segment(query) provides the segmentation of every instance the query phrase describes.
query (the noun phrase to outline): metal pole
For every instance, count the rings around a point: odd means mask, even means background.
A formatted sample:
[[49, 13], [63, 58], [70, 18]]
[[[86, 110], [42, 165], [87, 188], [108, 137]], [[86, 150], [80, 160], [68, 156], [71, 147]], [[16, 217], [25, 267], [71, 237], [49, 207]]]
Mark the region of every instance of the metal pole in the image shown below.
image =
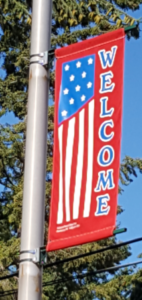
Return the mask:
[[[43, 66], [37, 63], [35, 63], [30, 65], [29, 78], [28, 107], [28, 117], [27, 124], [26, 145], [25, 166], [24, 177], [24, 188], [23, 201], [22, 222], [21, 251], [28, 251], [43, 246], [44, 230], [44, 219], [45, 183], [46, 161], [47, 128], [48, 95], [49, 83], [49, 74]], [[31, 55], [38, 54], [50, 50], [51, 21], [52, 7], [52, 0], [33, 0], [32, 24], [31, 43]], [[40, 300], [42, 292], [41, 284], [42, 278], [42, 269], [37, 265], [29, 261], [34, 256], [28, 252], [20, 255], [20, 260], [26, 260], [20, 263], [19, 278], [18, 300]], [[39, 56], [33, 58], [34, 61], [39, 59]]]

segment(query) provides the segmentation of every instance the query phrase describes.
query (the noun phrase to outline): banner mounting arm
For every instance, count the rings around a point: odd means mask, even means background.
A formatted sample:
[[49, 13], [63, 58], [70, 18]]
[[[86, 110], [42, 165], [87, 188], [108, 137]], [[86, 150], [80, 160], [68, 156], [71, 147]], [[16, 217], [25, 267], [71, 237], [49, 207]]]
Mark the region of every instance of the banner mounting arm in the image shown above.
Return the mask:
[[130, 26], [124, 27], [125, 34], [126, 33], [131, 30], [139, 28], [138, 27], [138, 25], [134, 25], [136, 24]]

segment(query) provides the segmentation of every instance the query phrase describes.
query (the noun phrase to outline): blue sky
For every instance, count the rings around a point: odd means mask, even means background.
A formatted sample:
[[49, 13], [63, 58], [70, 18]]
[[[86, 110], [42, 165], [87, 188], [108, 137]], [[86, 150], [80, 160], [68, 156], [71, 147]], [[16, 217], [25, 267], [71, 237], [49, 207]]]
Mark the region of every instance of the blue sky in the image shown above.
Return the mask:
[[[142, 158], [142, 32], [140, 32], [140, 36], [139, 40], [131, 39], [129, 42], [126, 38], [125, 53], [125, 62], [124, 85], [124, 91], [123, 114], [122, 137], [121, 157], [121, 161], [126, 155], [136, 158]], [[118, 203], [123, 206], [125, 211], [117, 218], [118, 222], [121, 222], [121, 228], [126, 227], [127, 229], [127, 233], [123, 233], [117, 237], [123, 241], [142, 236], [142, 175], [139, 174], [138, 178], [134, 179], [133, 183], [126, 187], [124, 193], [118, 197]], [[127, 260], [129, 261], [136, 260], [138, 254], [142, 252], [142, 242], [138, 242], [132, 246], [132, 251], [133, 255]], [[138, 11], [132, 14], [137, 18], [142, 17], [142, 8]], [[141, 28], [142, 31], [142, 25]]]
[[[132, 38], [129, 42], [126, 38], [125, 57], [124, 89], [123, 117], [122, 136], [121, 160], [127, 155], [136, 158], [142, 158], [142, 33], [141, 31], [139, 41]], [[121, 228], [126, 227], [128, 231], [118, 236], [118, 240], [126, 241], [127, 240], [142, 236], [142, 175], [139, 174], [138, 178], [134, 178], [134, 182], [124, 189], [125, 190], [122, 195], [118, 197], [118, 203], [123, 207], [125, 211], [121, 215], [117, 217], [117, 221], [121, 223]], [[142, 242], [138, 242], [132, 246], [132, 251], [133, 255], [127, 260], [130, 262], [135, 261], [139, 253], [142, 253]], [[13, 114], [8, 114], [0, 119], [0, 123], [4, 124], [6, 122], [12, 124], [19, 120], [14, 118]], [[142, 17], [142, 5], [139, 11], [133, 13], [128, 11], [129, 14], [134, 16], [138, 18]], [[1, 71], [0, 75], [2, 75]], [[141, 28], [142, 31], [142, 25]]]

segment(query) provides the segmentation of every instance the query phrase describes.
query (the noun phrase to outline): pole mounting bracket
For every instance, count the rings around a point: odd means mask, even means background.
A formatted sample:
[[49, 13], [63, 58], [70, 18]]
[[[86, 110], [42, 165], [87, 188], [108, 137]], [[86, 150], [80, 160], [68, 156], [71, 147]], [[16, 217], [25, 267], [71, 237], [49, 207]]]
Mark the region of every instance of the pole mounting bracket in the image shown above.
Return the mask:
[[[54, 53], [54, 49], [51, 49], [51, 50], [43, 52], [36, 54], [34, 54], [30, 55], [30, 65], [33, 64], [39, 64], [44, 67], [48, 69], [52, 67], [53, 65]], [[36, 58], [36, 60], [33, 59]]]
[[42, 248], [36, 248], [35, 250], [35, 254], [33, 258], [33, 262], [36, 263], [40, 264], [42, 266], [47, 263], [47, 255], [46, 248], [44, 247], [40, 247]]
[[39, 264], [41, 266], [45, 265], [47, 262], [47, 255], [46, 248], [44, 247], [39, 247], [41, 248], [36, 248], [33, 250], [28, 250], [22, 251], [20, 252], [21, 256], [23, 254], [29, 253], [28, 254], [32, 255], [32, 259], [30, 256], [30, 258], [26, 258], [19, 261], [21, 262], [28, 261], [34, 262], [32, 263]]

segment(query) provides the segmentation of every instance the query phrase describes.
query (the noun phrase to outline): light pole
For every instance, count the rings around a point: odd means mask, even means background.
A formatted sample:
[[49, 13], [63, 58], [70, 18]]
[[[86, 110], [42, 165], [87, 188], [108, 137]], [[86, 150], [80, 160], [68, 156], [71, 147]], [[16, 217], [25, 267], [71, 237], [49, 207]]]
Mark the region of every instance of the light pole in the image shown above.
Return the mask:
[[42, 271], [41, 267], [31, 261], [33, 258], [33, 254], [28, 251], [30, 251], [43, 246], [44, 228], [45, 187], [46, 157], [47, 131], [48, 94], [49, 86], [49, 73], [46, 68], [42, 65], [42, 60], [46, 60], [47, 52], [50, 48], [51, 25], [52, 5], [52, 0], [33, 0], [32, 15], [31, 51], [31, 63], [29, 73], [28, 111], [26, 142], [25, 169], [24, 174], [24, 189], [23, 200], [22, 223], [21, 248], [19, 278], [18, 300], [41, 300], [42, 289], [41, 287]]

